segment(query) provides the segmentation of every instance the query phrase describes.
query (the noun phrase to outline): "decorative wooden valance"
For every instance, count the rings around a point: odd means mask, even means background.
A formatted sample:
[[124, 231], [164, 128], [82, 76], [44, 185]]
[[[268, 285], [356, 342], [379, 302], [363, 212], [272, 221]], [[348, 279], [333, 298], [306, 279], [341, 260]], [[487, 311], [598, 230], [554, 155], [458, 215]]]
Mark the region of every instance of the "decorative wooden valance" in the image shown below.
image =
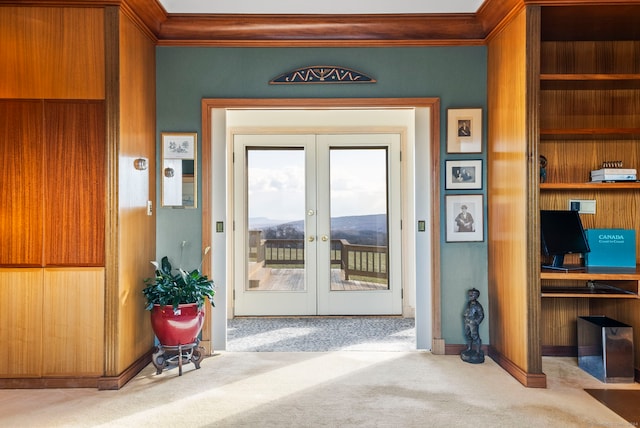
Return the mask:
[[271, 84], [318, 84], [341, 83], [376, 83], [376, 80], [365, 74], [355, 70], [337, 66], [330, 66], [318, 65], [299, 68], [280, 75], [269, 82]]

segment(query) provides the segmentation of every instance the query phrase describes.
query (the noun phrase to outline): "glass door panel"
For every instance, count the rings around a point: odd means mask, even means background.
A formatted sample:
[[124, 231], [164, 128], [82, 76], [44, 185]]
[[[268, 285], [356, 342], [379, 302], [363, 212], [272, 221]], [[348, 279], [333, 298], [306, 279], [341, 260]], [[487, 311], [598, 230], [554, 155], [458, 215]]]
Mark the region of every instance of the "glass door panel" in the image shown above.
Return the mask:
[[341, 147], [332, 147], [329, 154], [330, 176], [329, 192], [330, 196], [331, 276], [330, 291], [351, 291], [388, 290], [389, 285], [388, 274], [388, 200], [387, 193], [388, 173], [387, 169], [388, 159], [386, 147], [359, 148]]
[[315, 215], [309, 215], [315, 203], [315, 166], [313, 159], [315, 135], [242, 135], [233, 135], [234, 142], [234, 315], [316, 315], [316, 289], [315, 242], [307, 240], [305, 236], [315, 236]]
[[318, 203], [317, 229], [319, 238], [317, 260], [318, 270], [317, 290], [318, 298], [318, 315], [389, 315], [402, 313], [401, 253], [400, 134], [318, 134], [316, 142]]
[[248, 276], [245, 286], [248, 291], [305, 291], [305, 244], [304, 237], [305, 215], [305, 151], [300, 148], [274, 148], [246, 147], [247, 169], [247, 192], [248, 226], [246, 239], [248, 243], [246, 256]]

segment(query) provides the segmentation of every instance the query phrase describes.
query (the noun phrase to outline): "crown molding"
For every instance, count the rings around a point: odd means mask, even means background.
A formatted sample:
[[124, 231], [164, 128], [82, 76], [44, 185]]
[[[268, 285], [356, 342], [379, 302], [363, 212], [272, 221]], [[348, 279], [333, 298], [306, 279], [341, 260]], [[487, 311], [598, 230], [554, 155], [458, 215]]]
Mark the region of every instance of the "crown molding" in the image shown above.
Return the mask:
[[[160, 46], [240, 46], [244, 47], [285, 46], [291, 47], [316, 46], [372, 46], [481, 45], [486, 43], [491, 34], [516, 12], [526, 6], [555, 6], [548, 11], [546, 20], [559, 28], [563, 28], [564, 18], [573, 14], [578, 6], [585, 17], [585, 21], [594, 25], [583, 25], [582, 32], [586, 31], [585, 38], [591, 36], [590, 27], [603, 28], [614, 33], [617, 38], [640, 38], [640, 30], [635, 30], [640, 16], [638, 1], [596, 0], [486, 0], [476, 13], [454, 14], [428, 14], [276, 15], [226, 14], [222, 15], [180, 14], [168, 14], [157, 0], [0, 0], [0, 5], [35, 6], [101, 7], [119, 5], [128, 13], [137, 17], [137, 21], [147, 28]], [[622, 26], [616, 24], [621, 19], [620, 6], [630, 9]], [[542, 33], [551, 38], [561, 38], [550, 29]]]

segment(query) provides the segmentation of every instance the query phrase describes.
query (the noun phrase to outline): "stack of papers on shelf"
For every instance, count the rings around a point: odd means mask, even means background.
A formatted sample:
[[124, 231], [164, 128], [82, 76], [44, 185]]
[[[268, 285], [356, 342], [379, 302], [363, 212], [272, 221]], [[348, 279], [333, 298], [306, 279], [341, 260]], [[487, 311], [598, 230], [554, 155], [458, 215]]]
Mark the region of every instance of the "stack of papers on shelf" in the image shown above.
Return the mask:
[[602, 168], [604, 169], [595, 170], [591, 171], [591, 182], [612, 181], [637, 181], [637, 173], [635, 168]]

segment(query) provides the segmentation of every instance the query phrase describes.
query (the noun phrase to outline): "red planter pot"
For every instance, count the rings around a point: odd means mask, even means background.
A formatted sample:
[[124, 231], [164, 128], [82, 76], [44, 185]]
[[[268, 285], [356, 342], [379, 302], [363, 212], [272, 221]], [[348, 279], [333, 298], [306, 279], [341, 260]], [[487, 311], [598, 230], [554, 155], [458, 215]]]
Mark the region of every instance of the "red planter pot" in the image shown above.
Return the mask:
[[175, 313], [172, 306], [166, 306], [154, 305], [151, 314], [151, 322], [153, 330], [161, 344], [167, 346], [175, 346], [196, 343], [204, 322], [204, 311], [195, 304], [181, 304]]

